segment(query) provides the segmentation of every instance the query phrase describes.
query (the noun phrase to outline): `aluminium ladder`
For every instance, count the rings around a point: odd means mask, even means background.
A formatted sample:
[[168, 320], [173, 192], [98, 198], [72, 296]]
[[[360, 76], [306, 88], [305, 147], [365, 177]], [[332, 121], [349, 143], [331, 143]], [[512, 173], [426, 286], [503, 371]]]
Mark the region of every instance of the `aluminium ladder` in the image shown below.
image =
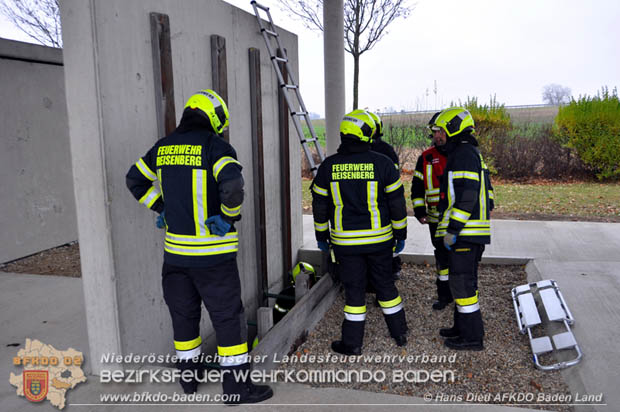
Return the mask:
[[[319, 164], [325, 159], [324, 153], [318, 141], [316, 133], [310, 119], [309, 114], [304, 103], [297, 83], [295, 82], [286, 52], [282, 46], [268, 7], [262, 5], [253, 0], [251, 2], [272, 63], [278, 79], [279, 86], [283, 93], [296, 130], [313, 174], [313, 176], [316, 176]], [[308, 143], [314, 144], [320, 160], [319, 163], [315, 163], [310, 149]], [[311, 137], [306, 139], [304, 135], [300, 118], [304, 119], [307, 125]], [[290, 82], [286, 83], [279, 65], [279, 63], [284, 63]], [[294, 101], [288, 92], [292, 90], [295, 94], [299, 108], [294, 105]], [[266, 25], [261, 18], [259, 10], [263, 10], [267, 15]], [[275, 37], [277, 47], [274, 48], [272, 41]], [[279, 50], [281, 57], [276, 55]]]

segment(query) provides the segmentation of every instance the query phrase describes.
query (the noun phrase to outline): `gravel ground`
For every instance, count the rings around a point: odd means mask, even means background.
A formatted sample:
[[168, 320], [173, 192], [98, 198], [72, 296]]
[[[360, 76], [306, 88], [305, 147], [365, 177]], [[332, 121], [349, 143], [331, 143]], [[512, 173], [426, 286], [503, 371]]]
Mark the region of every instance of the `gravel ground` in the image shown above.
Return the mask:
[[[382, 383], [374, 379], [366, 383], [355, 379], [345, 383], [317, 384], [316, 386], [331, 386], [420, 397], [430, 394], [443, 402], [464, 400], [479, 403], [529, 404], [538, 402], [540, 396], [562, 395], [571, 393], [558, 371], [544, 372], [534, 368], [528, 338], [518, 333], [510, 291], [513, 286], [528, 283], [523, 266], [505, 266], [485, 265], [480, 267], [480, 299], [485, 327], [485, 350], [480, 352], [455, 352], [443, 346], [443, 340], [438, 333], [438, 328], [452, 326], [453, 306], [439, 312], [430, 309], [435, 296], [435, 267], [405, 264], [397, 286], [404, 301], [409, 328], [408, 344], [404, 347], [397, 347], [389, 335], [380, 309], [373, 304], [374, 296], [367, 295], [367, 314], [362, 358], [354, 361], [343, 359], [325, 361], [326, 356], [341, 356], [330, 351], [330, 342], [340, 338], [340, 329], [343, 318], [344, 299], [342, 292], [333, 306], [288, 362], [282, 363], [280, 367], [287, 370], [369, 370], [379, 378], [385, 373], [385, 379]], [[437, 383], [426, 378], [424, 372], [414, 375], [414, 371], [439, 371], [448, 379]], [[572, 407], [544, 405], [535, 407], [547, 410], [572, 411]], [[406, 372], [409, 382], [396, 382], [399, 371]], [[535, 398], [524, 400], [506, 398], [513, 393]], [[323, 361], [312, 362], [303, 358], [313, 356], [324, 357]], [[365, 355], [382, 357], [381, 361], [364, 359]]]
[[75, 277], [81, 277], [79, 246], [77, 242], [73, 242], [68, 244], [51, 249], [17, 260], [0, 265], [0, 271], [5, 272], [48, 275]]

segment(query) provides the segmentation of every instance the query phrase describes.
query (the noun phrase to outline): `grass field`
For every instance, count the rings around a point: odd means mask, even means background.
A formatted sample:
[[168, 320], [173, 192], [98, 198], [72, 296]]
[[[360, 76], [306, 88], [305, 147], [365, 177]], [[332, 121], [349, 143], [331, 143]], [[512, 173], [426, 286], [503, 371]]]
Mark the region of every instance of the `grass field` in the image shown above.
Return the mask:
[[[620, 183], [605, 183], [582, 182], [570, 183], [540, 182], [528, 184], [524, 184], [508, 182], [495, 182], [494, 187], [496, 202], [496, 208], [493, 213], [493, 218], [510, 218], [530, 220], [575, 220], [620, 222]], [[311, 207], [310, 180], [303, 180], [303, 203], [304, 213], [310, 213]], [[410, 188], [410, 177], [405, 186], [408, 207], [411, 215]]]

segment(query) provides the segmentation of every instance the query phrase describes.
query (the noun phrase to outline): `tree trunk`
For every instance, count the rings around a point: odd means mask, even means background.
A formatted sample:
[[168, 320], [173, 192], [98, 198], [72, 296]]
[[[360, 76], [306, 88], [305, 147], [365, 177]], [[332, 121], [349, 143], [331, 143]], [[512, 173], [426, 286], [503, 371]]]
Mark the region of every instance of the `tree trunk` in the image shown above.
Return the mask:
[[354, 65], [353, 88], [353, 109], [351, 110], [356, 110], [358, 107], [358, 94], [359, 72], [359, 63], [360, 55], [356, 54], [353, 54]]

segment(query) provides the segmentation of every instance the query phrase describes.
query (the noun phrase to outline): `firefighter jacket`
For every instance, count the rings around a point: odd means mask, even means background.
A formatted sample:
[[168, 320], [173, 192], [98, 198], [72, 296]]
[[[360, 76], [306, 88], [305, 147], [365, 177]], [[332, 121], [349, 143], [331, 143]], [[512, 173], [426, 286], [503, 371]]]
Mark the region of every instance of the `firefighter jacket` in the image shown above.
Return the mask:
[[214, 133], [209, 125], [196, 124], [195, 119], [192, 127], [187, 127], [182, 119], [180, 126], [174, 132], [158, 141], [127, 173], [127, 186], [137, 200], [146, 207], [158, 212], [165, 211], [166, 232], [164, 246], [164, 260], [167, 264], [184, 267], [208, 267], [235, 257], [238, 249], [238, 235], [233, 223], [227, 235], [221, 237], [210, 233], [204, 221], [211, 216], [220, 215], [230, 223], [240, 219], [240, 211], [243, 198], [243, 180], [241, 174], [242, 167], [232, 146]]
[[369, 150], [369, 145], [362, 143], [342, 143], [337, 153], [325, 159], [320, 166], [312, 185], [314, 223], [316, 239], [320, 241], [330, 240], [336, 252], [344, 254], [358, 254], [374, 252], [393, 245], [395, 239], [407, 239], [407, 216], [403, 185], [392, 161], [386, 156]]
[[446, 166], [441, 184], [439, 210], [441, 217], [435, 236], [442, 237], [448, 233], [455, 234], [462, 240], [474, 243], [485, 244], [490, 243], [491, 230], [490, 225], [490, 211], [494, 208], [493, 197], [493, 192], [488, 169], [477, 147], [478, 143], [475, 138], [466, 132], [451, 138], [445, 146], [448, 154]]
[[376, 152], [385, 155], [390, 158], [393, 162], [397, 171], [399, 168], [399, 159], [394, 149], [391, 145], [384, 141], [379, 137], [372, 140], [371, 146], [371, 150]]
[[429, 223], [438, 223], [440, 218], [437, 208], [439, 204], [440, 196], [440, 186], [441, 180], [446, 164], [447, 159], [443, 150], [441, 151], [434, 146], [422, 152], [418, 158], [412, 182], [411, 193], [411, 197], [414, 209], [414, 214], [418, 219], [426, 216]]

